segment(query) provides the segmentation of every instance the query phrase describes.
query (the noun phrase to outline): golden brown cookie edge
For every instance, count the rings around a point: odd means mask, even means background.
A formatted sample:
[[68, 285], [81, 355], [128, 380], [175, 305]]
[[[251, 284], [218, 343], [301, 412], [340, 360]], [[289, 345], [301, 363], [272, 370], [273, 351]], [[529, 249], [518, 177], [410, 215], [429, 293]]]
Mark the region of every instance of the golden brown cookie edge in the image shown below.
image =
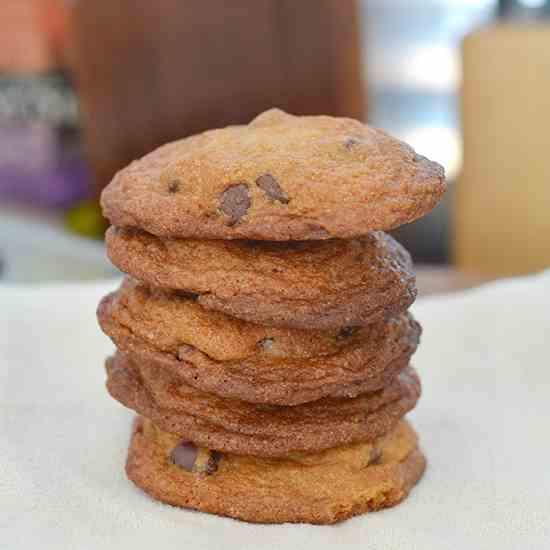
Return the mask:
[[[163, 474], [162, 463], [158, 461], [158, 452], [153, 442], [147, 439], [142, 432], [143, 418], [137, 417], [134, 421], [125, 469], [128, 478], [138, 487], [154, 499], [173, 506], [190, 509], [249, 522], [270, 524], [287, 523], [334, 524], [358, 515], [395, 506], [404, 500], [421, 478], [428, 462], [419, 447], [415, 446], [403, 461], [396, 464], [391, 468], [391, 474], [397, 482], [397, 486], [386, 493], [380, 498], [352, 505], [339, 510], [325, 509], [314, 501], [303, 504], [288, 500], [277, 499], [268, 503], [252, 494], [245, 495], [239, 494], [223, 499], [216, 497], [207, 500], [200, 494], [191, 490], [186, 494], [167, 493], [162, 487], [167, 481]], [[155, 456], [157, 453], [157, 462], [152, 464], [147, 459]]]

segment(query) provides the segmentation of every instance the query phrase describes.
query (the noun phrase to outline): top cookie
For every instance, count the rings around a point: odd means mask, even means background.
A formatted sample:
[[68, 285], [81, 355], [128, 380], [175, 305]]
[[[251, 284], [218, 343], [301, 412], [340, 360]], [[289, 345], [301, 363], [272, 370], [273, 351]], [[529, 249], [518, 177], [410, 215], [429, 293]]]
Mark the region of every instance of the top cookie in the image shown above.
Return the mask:
[[437, 164], [415, 153], [411, 147], [380, 130], [372, 128], [352, 119], [323, 116], [293, 116], [273, 108], [258, 116], [250, 124], [209, 131], [165, 145], [120, 171], [103, 192], [101, 200], [105, 216], [116, 226], [141, 228], [160, 237], [275, 240], [316, 240], [332, 238], [350, 238], [363, 235], [373, 230], [389, 230], [427, 214], [437, 203], [445, 189], [444, 170]]

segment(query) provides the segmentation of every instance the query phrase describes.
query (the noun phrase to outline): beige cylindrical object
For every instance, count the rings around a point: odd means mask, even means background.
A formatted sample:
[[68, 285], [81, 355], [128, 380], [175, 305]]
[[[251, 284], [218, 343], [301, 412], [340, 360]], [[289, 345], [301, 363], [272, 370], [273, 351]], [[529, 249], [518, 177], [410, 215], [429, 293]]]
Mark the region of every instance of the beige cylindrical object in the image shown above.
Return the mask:
[[454, 219], [454, 256], [458, 268], [495, 275], [512, 275], [536, 271], [550, 266], [550, 24], [526, 24], [500, 23], [469, 35], [464, 42], [464, 75], [462, 113], [464, 137], [464, 166], [456, 191]]

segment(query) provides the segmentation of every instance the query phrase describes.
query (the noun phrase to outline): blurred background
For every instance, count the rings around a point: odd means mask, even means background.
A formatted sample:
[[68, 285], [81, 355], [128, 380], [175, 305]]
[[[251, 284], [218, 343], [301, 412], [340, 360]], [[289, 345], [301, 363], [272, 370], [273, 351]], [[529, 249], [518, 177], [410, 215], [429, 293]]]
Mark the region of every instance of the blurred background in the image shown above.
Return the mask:
[[465, 287], [493, 278], [537, 271], [550, 265], [550, 45], [550, 0], [241, 0], [232, 3], [219, 0], [0, 0], [0, 280], [18, 282], [92, 279], [116, 275], [105, 259], [101, 240], [105, 225], [98, 207], [97, 196], [118, 169], [162, 143], [217, 126], [246, 122], [264, 109], [275, 105], [296, 114], [330, 114], [360, 118], [410, 143], [420, 153], [444, 164], [451, 188], [442, 204], [425, 219], [397, 230], [394, 235], [409, 248], [418, 264], [420, 289], [429, 293]]

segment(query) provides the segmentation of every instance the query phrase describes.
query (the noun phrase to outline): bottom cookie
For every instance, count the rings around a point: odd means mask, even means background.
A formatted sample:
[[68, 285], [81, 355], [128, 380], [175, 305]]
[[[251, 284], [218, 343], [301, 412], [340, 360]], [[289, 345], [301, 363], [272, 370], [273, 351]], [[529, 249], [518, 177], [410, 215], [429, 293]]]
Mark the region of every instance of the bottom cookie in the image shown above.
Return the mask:
[[404, 499], [423, 473], [427, 462], [418, 447], [416, 433], [404, 419], [389, 433], [372, 443], [362, 443], [338, 447], [317, 453], [294, 453], [284, 458], [263, 458], [222, 453], [195, 447], [191, 442], [182, 442], [179, 437], [160, 430], [146, 418], [138, 417], [134, 424], [126, 468], [128, 478], [153, 497], [166, 503], [252, 522], [271, 523], [298, 522], [320, 524], [335, 523], [359, 514], [392, 506]]

